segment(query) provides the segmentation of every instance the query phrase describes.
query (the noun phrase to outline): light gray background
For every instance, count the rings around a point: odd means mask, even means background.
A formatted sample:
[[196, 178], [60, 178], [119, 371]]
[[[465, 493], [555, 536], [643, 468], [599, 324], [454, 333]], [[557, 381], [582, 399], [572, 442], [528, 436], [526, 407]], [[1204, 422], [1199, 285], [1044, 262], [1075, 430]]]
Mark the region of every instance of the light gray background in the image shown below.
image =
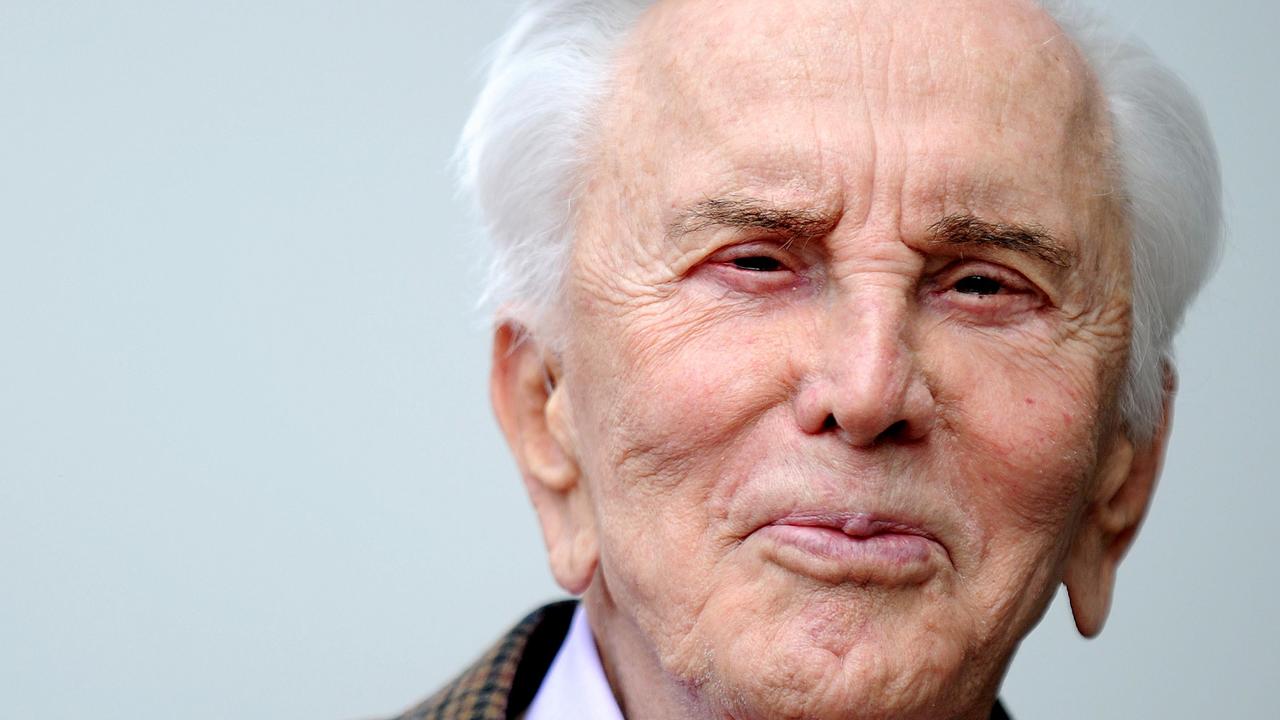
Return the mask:
[[[3, 0], [0, 17], [0, 718], [345, 718], [391, 712], [438, 686], [529, 608], [560, 594], [548, 577], [536, 525], [489, 412], [485, 388], [488, 337], [473, 308], [476, 251], [445, 166], [477, 83], [481, 49], [499, 35], [511, 2], [269, 1], [258, 2]], [[1220, 142], [1231, 231], [1225, 262], [1189, 319], [1180, 343], [1182, 387], [1169, 461], [1152, 515], [1123, 569], [1111, 622], [1099, 641], [1078, 640], [1061, 597], [1018, 655], [1004, 688], [1018, 718], [1275, 718], [1280, 649], [1275, 413], [1278, 343], [1274, 282], [1280, 256], [1275, 234], [1280, 10], [1269, 0], [1226, 3], [1111, 0], [1110, 12], [1146, 37], [1203, 97]]]

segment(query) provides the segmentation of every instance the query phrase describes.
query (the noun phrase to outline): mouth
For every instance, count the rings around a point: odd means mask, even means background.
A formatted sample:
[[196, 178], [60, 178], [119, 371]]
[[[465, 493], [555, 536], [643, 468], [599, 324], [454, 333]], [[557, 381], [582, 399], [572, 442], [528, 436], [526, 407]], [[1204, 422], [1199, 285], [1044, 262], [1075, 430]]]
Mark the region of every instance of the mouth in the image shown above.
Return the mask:
[[753, 533], [763, 544], [763, 551], [770, 560], [786, 569], [827, 582], [869, 584], [892, 586], [913, 585], [925, 582], [937, 572], [946, 557], [946, 550], [937, 538], [918, 525], [896, 518], [879, 516], [871, 513], [815, 512], [788, 514], [761, 527]]

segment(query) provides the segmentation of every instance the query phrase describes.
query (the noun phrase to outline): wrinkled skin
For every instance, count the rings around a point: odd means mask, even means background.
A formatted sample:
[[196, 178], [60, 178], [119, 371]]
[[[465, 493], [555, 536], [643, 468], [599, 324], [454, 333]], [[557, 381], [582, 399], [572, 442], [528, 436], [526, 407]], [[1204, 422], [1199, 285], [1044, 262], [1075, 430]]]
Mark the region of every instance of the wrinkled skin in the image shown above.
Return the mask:
[[[558, 342], [524, 341], [515, 320], [499, 329], [494, 372], [494, 402], [542, 522], [553, 571], [567, 590], [583, 593], [610, 681], [628, 718], [986, 718], [1016, 644], [1039, 620], [1057, 584], [1066, 581], [1082, 632], [1097, 633], [1106, 614], [1114, 568], [1145, 511], [1162, 442], [1134, 448], [1116, 417], [1115, 398], [1128, 348], [1128, 261], [1123, 229], [1110, 203], [1107, 119], [1088, 67], [1050, 19], [1027, 1], [674, 1], [658, 3], [624, 46], [588, 164]], [[923, 554], [906, 562], [822, 558], [760, 531], [788, 512], [872, 513], [926, 532]], [[936, 242], [931, 228], [955, 215], [1042, 230], [1060, 245], [1056, 263], [1013, 248]], [[804, 233], [687, 217], [706, 200], [803, 216]]]

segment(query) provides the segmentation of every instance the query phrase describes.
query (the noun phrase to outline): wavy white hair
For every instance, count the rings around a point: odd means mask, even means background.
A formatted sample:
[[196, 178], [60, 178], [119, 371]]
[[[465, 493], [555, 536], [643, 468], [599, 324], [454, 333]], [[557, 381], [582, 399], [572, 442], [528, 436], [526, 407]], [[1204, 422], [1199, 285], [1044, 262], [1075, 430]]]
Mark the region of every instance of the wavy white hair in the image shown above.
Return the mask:
[[[462, 190], [473, 202], [493, 251], [483, 301], [555, 343], [554, 316], [571, 246], [575, 204], [582, 182], [584, 147], [594, 129], [594, 112], [610, 78], [614, 53], [653, 0], [526, 0], [515, 22], [498, 43], [485, 84], [463, 132], [458, 151]], [[1162, 417], [1165, 363], [1171, 363], [1172, 340], [1187, 307], [1215, 265], [1221, 241], [1221, 183], [1216, 151], [1203, 110], [1185, 85], [1138, 40], [1111, 32], [1093, 13], [1068, 0], [1038, 0], [1077, 45], [1097, 76], [1110, 112], [1120, 206], [1127, 219], [1132, 261], [1132, 306], [1129, 362], [1119, 406], [1130, 437], [1139, 442], [1150, 439]]]

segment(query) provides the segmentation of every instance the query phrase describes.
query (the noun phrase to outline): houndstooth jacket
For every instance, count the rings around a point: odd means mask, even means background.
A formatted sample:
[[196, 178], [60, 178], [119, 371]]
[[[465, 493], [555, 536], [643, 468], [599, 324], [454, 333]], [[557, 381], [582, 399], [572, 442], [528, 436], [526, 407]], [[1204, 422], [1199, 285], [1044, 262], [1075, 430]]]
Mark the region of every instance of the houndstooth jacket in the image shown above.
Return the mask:
[[[527, 710], [569, 629], [576, 601], [562, 601], [536, 610], [521, 621], [482, 657], [452, 682], [424, 701], [392, 720], [517, 720]], [[990, 720], [1010, 720], [998, 701], [990, 714]]]

